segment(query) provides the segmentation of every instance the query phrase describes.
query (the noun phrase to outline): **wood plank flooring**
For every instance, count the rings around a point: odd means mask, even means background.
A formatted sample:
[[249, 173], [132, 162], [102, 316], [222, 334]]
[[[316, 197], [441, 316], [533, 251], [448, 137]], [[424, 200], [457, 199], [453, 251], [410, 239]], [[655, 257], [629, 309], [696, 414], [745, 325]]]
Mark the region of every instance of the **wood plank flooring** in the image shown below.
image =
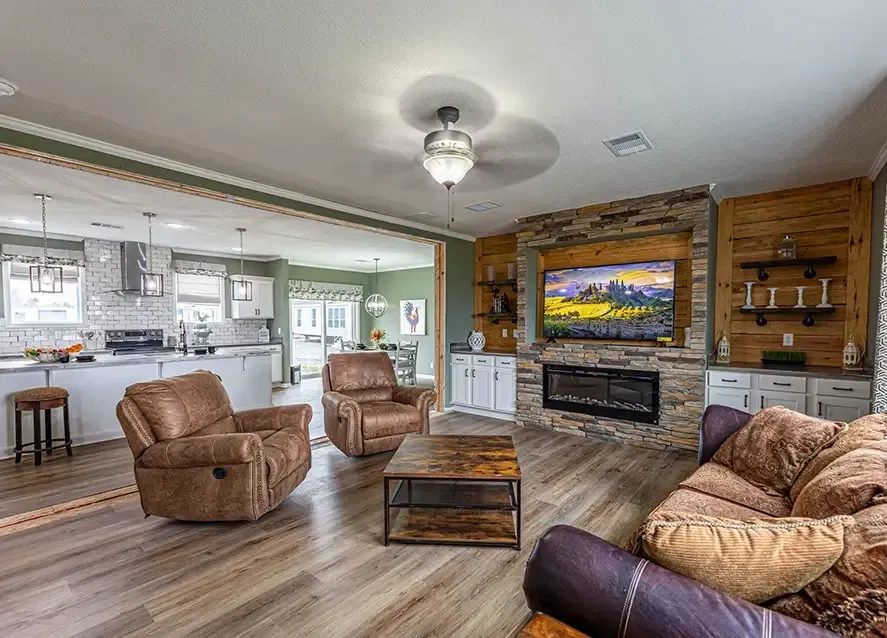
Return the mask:
[[647, 512], [660, 502], [696, 465], [690, 457], [598, 442], [469, 415], [447, 414], [431, 421], [435, 434], [512, 434], [523, 473], [525, 547], [519, 552], [512, 549], [382, 544], [382, 472], [392, 453], [357, 459], [347, 458], [331, 445], [313, 451], [314, 465], [306, 480], [282, 505], [256, 523], [194, 524], [143, 517], [137, 498], [75, 518], [0, 538], [0, 635], [81, 636], [144, 636], [431, 637], [493, 637], [514, 635], [530, 617], [521, 590], [523, 570], [535, 539], [552, 524], [569, 523], [622, 543]]

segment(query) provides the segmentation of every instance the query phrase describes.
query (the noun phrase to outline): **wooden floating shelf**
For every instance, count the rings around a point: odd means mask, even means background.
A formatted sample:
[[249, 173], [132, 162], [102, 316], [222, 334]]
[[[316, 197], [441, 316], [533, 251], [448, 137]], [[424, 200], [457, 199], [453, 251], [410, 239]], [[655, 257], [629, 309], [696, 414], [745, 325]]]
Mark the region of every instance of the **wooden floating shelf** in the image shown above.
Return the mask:
[[815, 265], [827, 265], [836, 263], [838, 259], [837, 256], [826, 256], [824, 257], [812, 257], [804, 259], [797, 258], [789, 259], [778, 259], [758, 261], [740, 262], [740, 268], [745, 269], [753, 269], [758, 270], [758, 281], [766, 281], [769, 277], [768, 268], [781, 267], [807, 266], [807, 268], [803, 273], [804, 277], [808, 279], [812, 279], [816, 277]]
[[517, 313], [480, 313], [473, 315], [474, 317], [485, 318], [491, 321], [494, 325], [499, 323], [502, 320], [506, 320], [511, 321], [516, 323], [517, 317]]
[[809, 327], [815, 324], [815, 320], [814, 315], [835, 314], [835, 307], [825, 308], [820, 308], [814, 307], [802, 308], [786, 307], [772, 308], [762, 307], [760, 308], [740, 308], [740, 313], [745, 314], [753, 314], [757, 315], [756, 324], [760, 326], [765, 326], [768, 322], [765, 315], [772, 314], [781, 314], [785, 315], [792, 314], [800, 314], [805, 315], [801, 322], [805, 327]]
[[483, 281], [477, 282], [477, 286], [501, 286], [508, 285], [517, 286], [517, 279], [508, 279], [506, 280]]

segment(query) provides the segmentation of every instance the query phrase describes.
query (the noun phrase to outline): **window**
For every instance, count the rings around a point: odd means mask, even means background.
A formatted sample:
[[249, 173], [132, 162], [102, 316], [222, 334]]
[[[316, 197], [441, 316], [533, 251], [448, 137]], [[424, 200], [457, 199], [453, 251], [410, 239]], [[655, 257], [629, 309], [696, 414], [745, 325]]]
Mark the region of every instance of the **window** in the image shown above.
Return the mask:
[[218, 323], [224, 319], [224, 297], [223, 278], [215, 276], [176, 273], [175, 277], [176, 309], [177, 320], [200, 323]]
[[313, 328], [317, 327], [317, 309], [312, 307], [311, 312], [311, 327]]
[[7, 262], [3, 264], [4, 292], [4, 298], [7, 321], [8, 325], [75, 325], [83, 323], [83, 285], [82, 268], [75, 266], [66, 266], [62, 268], [63, 284], [61, 293], [31, 293], [29, 273], [29, 264]]
[[345, 328], [345, 307], [327, 307], [327, 327], [331, 329]]
[[302, 327], [302, 309], [300, 308], [296, 310], [296, 326], [298, 327]]

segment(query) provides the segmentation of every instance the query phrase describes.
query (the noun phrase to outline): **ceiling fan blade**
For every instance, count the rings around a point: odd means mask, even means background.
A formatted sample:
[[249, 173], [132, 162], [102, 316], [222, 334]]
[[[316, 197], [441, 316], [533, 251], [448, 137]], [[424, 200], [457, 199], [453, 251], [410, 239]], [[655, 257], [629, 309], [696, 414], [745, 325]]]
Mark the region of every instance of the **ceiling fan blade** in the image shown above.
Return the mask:
[[460, 118], [454, 128], [470, 133], [483, 129], [491, 122], [496, 112], [496, 104], [494, 98], [482, 87], [468, 80], [444, 75], [434, 75], [421, 78], [405, 90], [399, 101], [399, 113], [406, 123], [424, 134], [442, 128], [436, 114], [439, 108], [445, 106], [454, 106], [460, 110]]

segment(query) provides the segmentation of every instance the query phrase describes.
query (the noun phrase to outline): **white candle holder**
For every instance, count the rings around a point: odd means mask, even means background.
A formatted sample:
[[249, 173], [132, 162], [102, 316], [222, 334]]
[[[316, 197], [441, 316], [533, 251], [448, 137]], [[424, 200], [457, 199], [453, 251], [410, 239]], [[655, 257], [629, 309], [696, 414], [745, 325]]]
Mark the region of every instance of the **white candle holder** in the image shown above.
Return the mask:
[[821, 302], [815, 307], [820, 308], [833, 308], [832, 304], [829, 303], [828, 298], [828, 285], [832, 279], [825, 278], [818, 280], [821, 282], [822, 288]]
[[773, 309], [777, 308], [776, 301], [776, 294], [777, 288], [769, 288], [770, 295], [769, 300], [769, 304], [766, 308]]
[[807, 307], [804, 301], [803, 296], [803, 292], [806, 287], [804, 286], [797, 286], [796, 288], [798, 293], [798, 297], [797, 302], [794, 308], [801, 309]]
[[745, 306], [744, 304], [741, 309], [750, 310], [756, 309], [752, 302], [752, 288], [755, 282], [743, 282], [746, 287], [746, 299]]

